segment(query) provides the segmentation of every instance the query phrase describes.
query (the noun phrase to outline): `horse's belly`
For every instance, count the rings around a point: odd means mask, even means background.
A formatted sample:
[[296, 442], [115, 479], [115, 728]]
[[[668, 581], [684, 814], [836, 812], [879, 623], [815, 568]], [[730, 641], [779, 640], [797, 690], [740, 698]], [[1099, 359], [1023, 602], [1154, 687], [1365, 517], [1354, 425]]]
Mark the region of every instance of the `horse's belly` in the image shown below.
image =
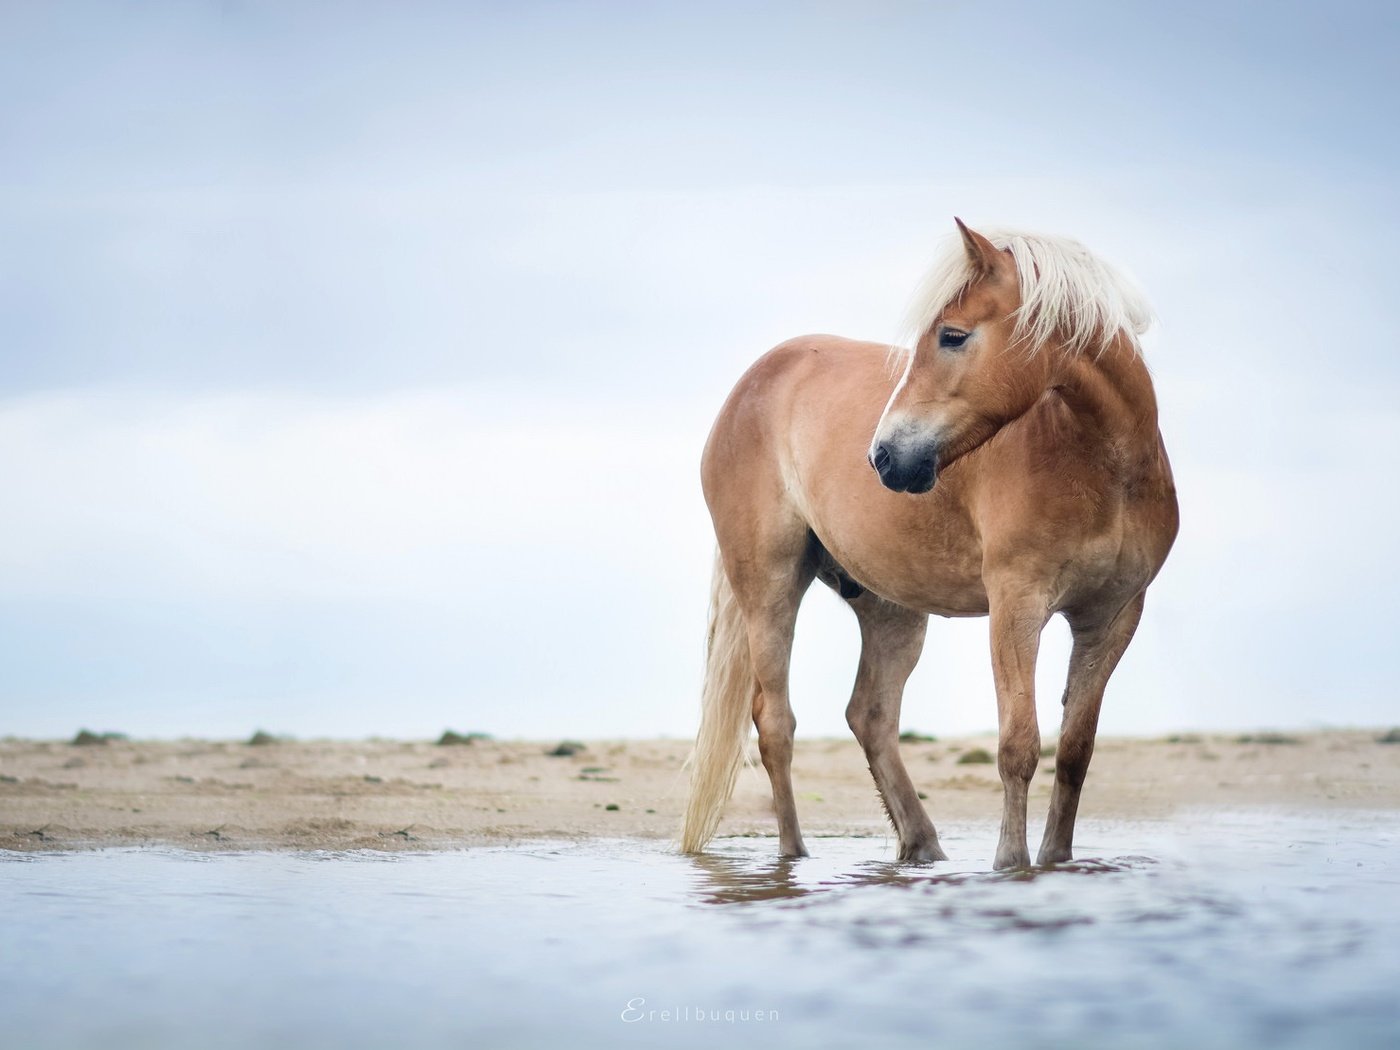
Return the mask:
[[989, 608], [987, 594], [979, 572], [975, 577], [948, 572], [946, 566], [934, 566], [924, 571], [902, 578], [891, 577], [871, 586], [871, 590], [890, 601], [914, 610], [944, 617], [970, 617], [987, 615]]

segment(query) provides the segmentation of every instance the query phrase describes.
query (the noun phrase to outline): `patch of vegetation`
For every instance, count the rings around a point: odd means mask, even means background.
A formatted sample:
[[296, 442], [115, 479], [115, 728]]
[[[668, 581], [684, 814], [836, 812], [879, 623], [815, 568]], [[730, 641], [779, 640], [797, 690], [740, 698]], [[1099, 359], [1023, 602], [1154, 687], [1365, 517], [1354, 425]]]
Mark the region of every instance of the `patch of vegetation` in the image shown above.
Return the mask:
[[1173, 734], [1164, 738], [1166, 743], [1177, 744], [1196, 744], [1202, 742], [1202, 737], [1198, 734], [1186, 733], [1188, 734]]
[[908, 730], [900, 733], [898, 738], [901, 743], [932, 743], [937, 742], [936, 736], [925, 734], [912, 730]]
[[462, 733], [449, 729], [444, 731], [436, 742], [438, 746], [464, 746], [471, 745], [480, 740], [491, 740], [490, 734], [475, 731]]
[[256, 731], [246, 742], [248, 746], [267, 746], [277, 744], [282, 742], [281, 738], [275, 736], [260, 729]]
[[1299, 738], [1281, 733], [1275, 732], [1262, 732], [1254, 734], [1244, 734], [1235, 738], [1235, 743], [1242, 744], [1287, 745], [1297, 745], [1303, 743]]
[[552, 757], [566, 757], [574, 755], [581, 751], [586, 750], [586, 746], [581, 742], [569, 740], [563, 740], [554, 748], [544, 753]]
[[71, 746], [102, 746], [114, 741], [124, 741], [128, 739], [127, 734], [109, 731], [100, 733], [95, 733], [85, 728], [79, 730], [71, 742]]
[[1042, 744], [1040, 751], [1040, 758], [1052, 757], [1056, 754], [1057, 746], [1056, 742]]
[[615, 803], [609, 803], [604, 807], [606, 811], [620, 811], [620, 806]]
[[1383, 744], [1400, 744], [1400, 728], [1394, 728], [1377, 738], [1377, 742]]
[[994, 762], [994, 757], [986, 749], [978, 747], [967, 751], [958, 758], [957, 764], [990, 764]]

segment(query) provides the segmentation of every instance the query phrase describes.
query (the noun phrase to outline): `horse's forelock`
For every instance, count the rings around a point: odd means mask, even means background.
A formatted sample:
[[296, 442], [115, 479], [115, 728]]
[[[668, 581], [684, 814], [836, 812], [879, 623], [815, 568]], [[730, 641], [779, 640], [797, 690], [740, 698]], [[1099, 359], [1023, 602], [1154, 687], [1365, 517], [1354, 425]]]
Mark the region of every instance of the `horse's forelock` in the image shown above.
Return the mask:
[[[1139, 337], [1151, 324], [1152, 312], [1143, 295], [1127, 277], [1073, 239], [1000, 229], [982, 231], [996, 248], [1008, 251], [1016, 264], [1022, 303], [1016, 315], [1014, 338], [1034, 354], [1048, 344], [1053, 334], [1060, 332], [1065, 353], [1099, 351], [1121, 333], [1138, 349]], [[917, 291], [900, 334], [899, 342], [915, 346], [941, 313], [963, 291], [975, 276], [959, 237], [949, 237]]]

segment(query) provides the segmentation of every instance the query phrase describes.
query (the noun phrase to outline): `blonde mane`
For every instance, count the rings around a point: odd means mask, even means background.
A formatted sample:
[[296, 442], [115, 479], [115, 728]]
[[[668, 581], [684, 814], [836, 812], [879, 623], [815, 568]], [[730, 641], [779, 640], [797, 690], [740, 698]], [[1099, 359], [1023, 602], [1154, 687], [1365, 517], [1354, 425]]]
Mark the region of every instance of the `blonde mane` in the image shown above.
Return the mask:
[[[1010, 251], [1018, 274], [1022, 306], [1017, 310], [1013, 339], [1024, 343], [1029, 353], [1035, 353], [1058, 331], [1064, 335], [1064, 351], [1073, 354], [1089, 349], [1101, 350], [1121, 331], [1136, 349], [1140, 349], [1138, 337], [1148, 328], [1153, 314], [1144, 296], [1129, 279], [1073, 239], [1002, 229], [979, 230], [996, 248]], [[950, 303], [954, 302], [974, 276], [960, 237], [953, 235], [922, 282], [907, 315], [900, 342], [914, 347]]]

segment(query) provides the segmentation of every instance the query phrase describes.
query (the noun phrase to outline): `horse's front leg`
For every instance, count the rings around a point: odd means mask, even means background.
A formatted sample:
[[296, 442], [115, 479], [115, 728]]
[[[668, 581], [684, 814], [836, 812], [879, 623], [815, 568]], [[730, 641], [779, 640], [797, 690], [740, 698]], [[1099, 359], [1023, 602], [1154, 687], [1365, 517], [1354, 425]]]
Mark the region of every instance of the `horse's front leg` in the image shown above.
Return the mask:
[[1142, 612], [1144, 595], [1139, 594], [1120, 610], [1104, 618], [1072, 619], [1073, 644], [1063, 705], [1063, 720], [1055, 760], [1056, 777], [1047, 821], [1038, 859], [1039, 864], [1050, 864], [1071, 860], [1073, 833], [1080, 795], [1092, 755], [1100, 709], [1106, 685], [1134, 634]]
[[997, 870], [1030, 866], [1026, 835], [1028, 788], [1039, 764], [1040, 741], [1035, 704], [1035, 669], [1041, 632], [1048, 618], [1047, 604], [1040, 595], [1015, 586], [994, 589], [990, 594], [990, 630], [993, 670], [997, 696], [999, 730], [998, 769], [1003, 785], [1004, 798], [1003, 815], [994, 865]]

